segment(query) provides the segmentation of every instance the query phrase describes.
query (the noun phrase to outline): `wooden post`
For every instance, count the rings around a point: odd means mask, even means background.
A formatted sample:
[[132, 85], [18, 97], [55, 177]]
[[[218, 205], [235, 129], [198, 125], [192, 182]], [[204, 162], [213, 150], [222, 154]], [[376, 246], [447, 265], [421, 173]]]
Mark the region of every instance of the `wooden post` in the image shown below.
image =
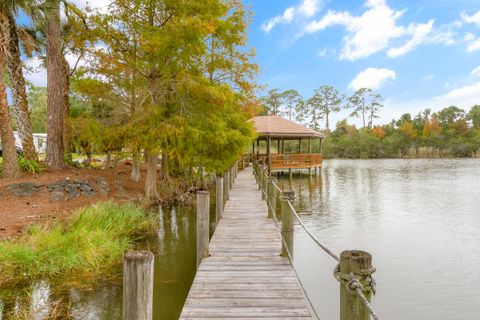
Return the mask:
[[267, 202], [268, 204], [268, 216], [269, 218], [273, 218], [273, 216], [276, 212], [276, 201], [277, 203], [276, 196], [276, 189], [274, 185], [275, 181], [275, 179], [274, 178], [270, 178], [268, 184], [268, 197], [269, 201]]
[[261, 190], [262, 190], [262, 181], [263, 173], [263, 169], [261, 169], [261, 165], [258, 165], [257, 163], [257, 177], [258, 189]]
[[267, 160], [268, 168], [268, 174], [270, 174], [271, 170], [271, 139], [269, 136], [267, 139], [267, 156], [268, 162]]
[[[312, 147], [311, 138], [309, 138], [308, 141], [309, 155], [310, 161], [311, 162], [312, 153]], [[312, 172], [312, 168], [310, 167], [309, 168], [309, 176], [311, 176]], [[312, 164], [310, 162], [310, 165]]]
[[229, 171], [227, 170], [224, 174], [224, 201], [225, 203], [228, 199], [229, 201]]
[[224, 180], [223, 177], [217, 177], [216, 180], [216, 224], [218, 224], [219, 220], [222, 218], [224, 201], [223, 200], [224, 185], [223, 187]]
[[209, 242], [209, 217], [210, 199], [210, 195], [209, 191], [197, 191], [197, 221], [196, 225], [197, 237], [197, 269], [200, 264], [201, 260], [209, 255], [209, 248], [208, 250]]
[[282, 256], [288, 257], [287, 249], [293, 259], [293, 253], [294, 246], [293, 248], [294, 234], [294, 215], [290, 206], [288, 202], [294, 200], [295, 195], [295, 191], [283, 191], [281, 197], [282, 219], [282, 235], [285, 241], [282, 241]]
[[229, 173], [229, 190], [231, 190], [233, 186], [234, 176], [233, 169], [233, 165], [231, 168], [230, 166]]
[[145, 250], [127, 252], [124, 257], [123, 276], [123, 303], [122, 312], [123, 320], [152, 320], [153, 294], [154, 262], [154, 256], [152, 252]]
[[[340, 286], [340, 320], [370, 320], [370, 313], [356, 293], [350, 293], [344, 284], [341, 281]], [[361, 271], [371, 269], [372, 267], [372, 256], [367, 252], [359, 250], [348, 250], [342, 252], [340, 256], [340, 273], [347, 275], [351, 273], [357, 273]], [[364, 292], [365, 297], [371, 302], [371, 292]]]
[[268, 183], [267, 178], [264, 172], [262, 175], [261, 185], [262, 183], [262, 200], [266, 200], [266, 196], [268, 192]]

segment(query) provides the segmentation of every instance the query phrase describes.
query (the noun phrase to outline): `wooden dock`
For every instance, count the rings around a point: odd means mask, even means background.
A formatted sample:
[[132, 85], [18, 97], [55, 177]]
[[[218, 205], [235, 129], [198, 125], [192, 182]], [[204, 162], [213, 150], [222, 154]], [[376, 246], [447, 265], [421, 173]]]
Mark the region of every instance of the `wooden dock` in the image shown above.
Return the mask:
[[234, 318], [239, 319], [312, 319], [309, 306], [290, 262], [287, 258], [281, 256], [282, 241], [279, 231], [272, 220], [267, 218], [267, 209], [266, 202], [261, 200], [261, 195], [252, 172], [253, 168], [249, 167], [239, 173], [231, 191], [221, 219], [211, 240], [209, 250], [210, 256], [202, 260], [179, 319], [205, 319], [209, 318], [224, 319]]

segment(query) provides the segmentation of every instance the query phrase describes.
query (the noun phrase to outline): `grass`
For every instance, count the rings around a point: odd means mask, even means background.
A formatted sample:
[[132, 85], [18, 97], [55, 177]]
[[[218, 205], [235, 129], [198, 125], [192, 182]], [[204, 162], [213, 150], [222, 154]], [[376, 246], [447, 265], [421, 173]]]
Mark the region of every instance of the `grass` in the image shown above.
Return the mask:
[[[23, 156], [19, 156], [21, 157], [18, 157], [18, 161], [21, 171], [27, 174], [34, 174], [43, 172], [45, 170], [44, 166], [40, 163], [39, 162], [25, 159]], [[4, 158], [0, 157], [0, 178], [2, 174], [3, 160], [3, 159]]]
[[58, 281], [65, 281], [84, 276], [96, 278], [119, 270], [124, 252], [133, 247], [134, 243], [143, 233], [156, 230], [156, 218], [149, 216], [139, 208], [131, 204], [118, 205], [111, 202], [104, 202], [76, 211], [68, 222], [63, 223], [59, 222], [54, 223], [49, 226], [36, 225], [30, 228], [28, 233], [15, 240], [11, 240], [0, 243], [0, 288], [43, 278]]

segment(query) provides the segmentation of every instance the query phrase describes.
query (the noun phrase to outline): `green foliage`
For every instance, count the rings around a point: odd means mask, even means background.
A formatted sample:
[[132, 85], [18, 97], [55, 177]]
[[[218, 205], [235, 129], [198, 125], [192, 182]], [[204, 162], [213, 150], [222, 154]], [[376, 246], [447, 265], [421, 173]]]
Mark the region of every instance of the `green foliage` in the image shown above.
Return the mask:
[[35, 174], [40, 173], [44, 171], [44, 167], [38, 162], [33, 160], [29, 160], [23, 157], [24, 156], [19, 156], [18, 159], [19, 165], [22, 172], [29, 174]]
[[94, 278], [103, 273], [113, 274], [121, 264], [123, 253], [131, 247], [139, 234], [149, 231], [153, 231], [155, 227], [155, 218], [149, 217], [140, 209], [131, 204], [120, 205], [110, 202], [106, 202], [78, 210], [67, 223], [55, 222], [52, 226], [33, 225], [27, 234], [15, 240], [11, 240], [0, 243], [0, 287], [11, 284], [41, 278], [49, 278], [55, 281], [61, 281], [72, 276], [84, 275]]
[[[348, 125], [346, 120], [339, 121], [336, 128], [324, 142], [324, 157], [356, 158], [437, 157], [443, 156], [458, 157], [471, 157], [480, 150], [480, 130], [476, 127], [471, 115], [475, 115], [477, 110], [474, 105], [466, 117], [464, 111], [456, 107], [452, 106], [432, 114], [428, 108], [413, 119], [410, 114], [403, 114], [398, 121], [393, 120], [389, 125], [377, 126], [372, 129], [366, 128], [358, 130], [354, 125]], [[469, 126], [467, 120], [471, 120], [473, 125]], [[443, 125], [437, 118], [442, 119]]]
[[475, 128], [480, 128], [480, 105], [474, 105], [470, 110], [467, 116], [467, 120], [470, 120]]
[[33, 132], [38, 133], [46, 133], [47, 115], [47, 87], [36, 87], [32, 85], [29, 85], [28, 92], [28, 96], [30, 116], [31, 123]]

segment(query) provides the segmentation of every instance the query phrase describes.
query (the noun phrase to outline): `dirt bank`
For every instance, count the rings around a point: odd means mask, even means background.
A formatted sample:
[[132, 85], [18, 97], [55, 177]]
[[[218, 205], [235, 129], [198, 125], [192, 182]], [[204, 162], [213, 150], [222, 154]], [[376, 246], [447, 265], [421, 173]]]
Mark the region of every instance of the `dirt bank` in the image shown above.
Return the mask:
[[[18, 235], [25, 231], [28, 226], [34, 223], [44, 223], [56, 219], [62, 219], [68, 217], [74, 209], [89, 205], [102, 200], [112, 199], [119, 202], [128, 201], [139, 201], [143, 193], [144, 180], [137, 183], [129, 179], [131, 167], [126, 163], [120, 163], [116, 169], [108, 170], [84, 169], [69, 168], [64, 170], [52, 172], [44, 172], [40, 174], [30, 175], [15, 179], [0, 179], [0, 240]], [[142, 170], [142, 178], [146, 171]]]

